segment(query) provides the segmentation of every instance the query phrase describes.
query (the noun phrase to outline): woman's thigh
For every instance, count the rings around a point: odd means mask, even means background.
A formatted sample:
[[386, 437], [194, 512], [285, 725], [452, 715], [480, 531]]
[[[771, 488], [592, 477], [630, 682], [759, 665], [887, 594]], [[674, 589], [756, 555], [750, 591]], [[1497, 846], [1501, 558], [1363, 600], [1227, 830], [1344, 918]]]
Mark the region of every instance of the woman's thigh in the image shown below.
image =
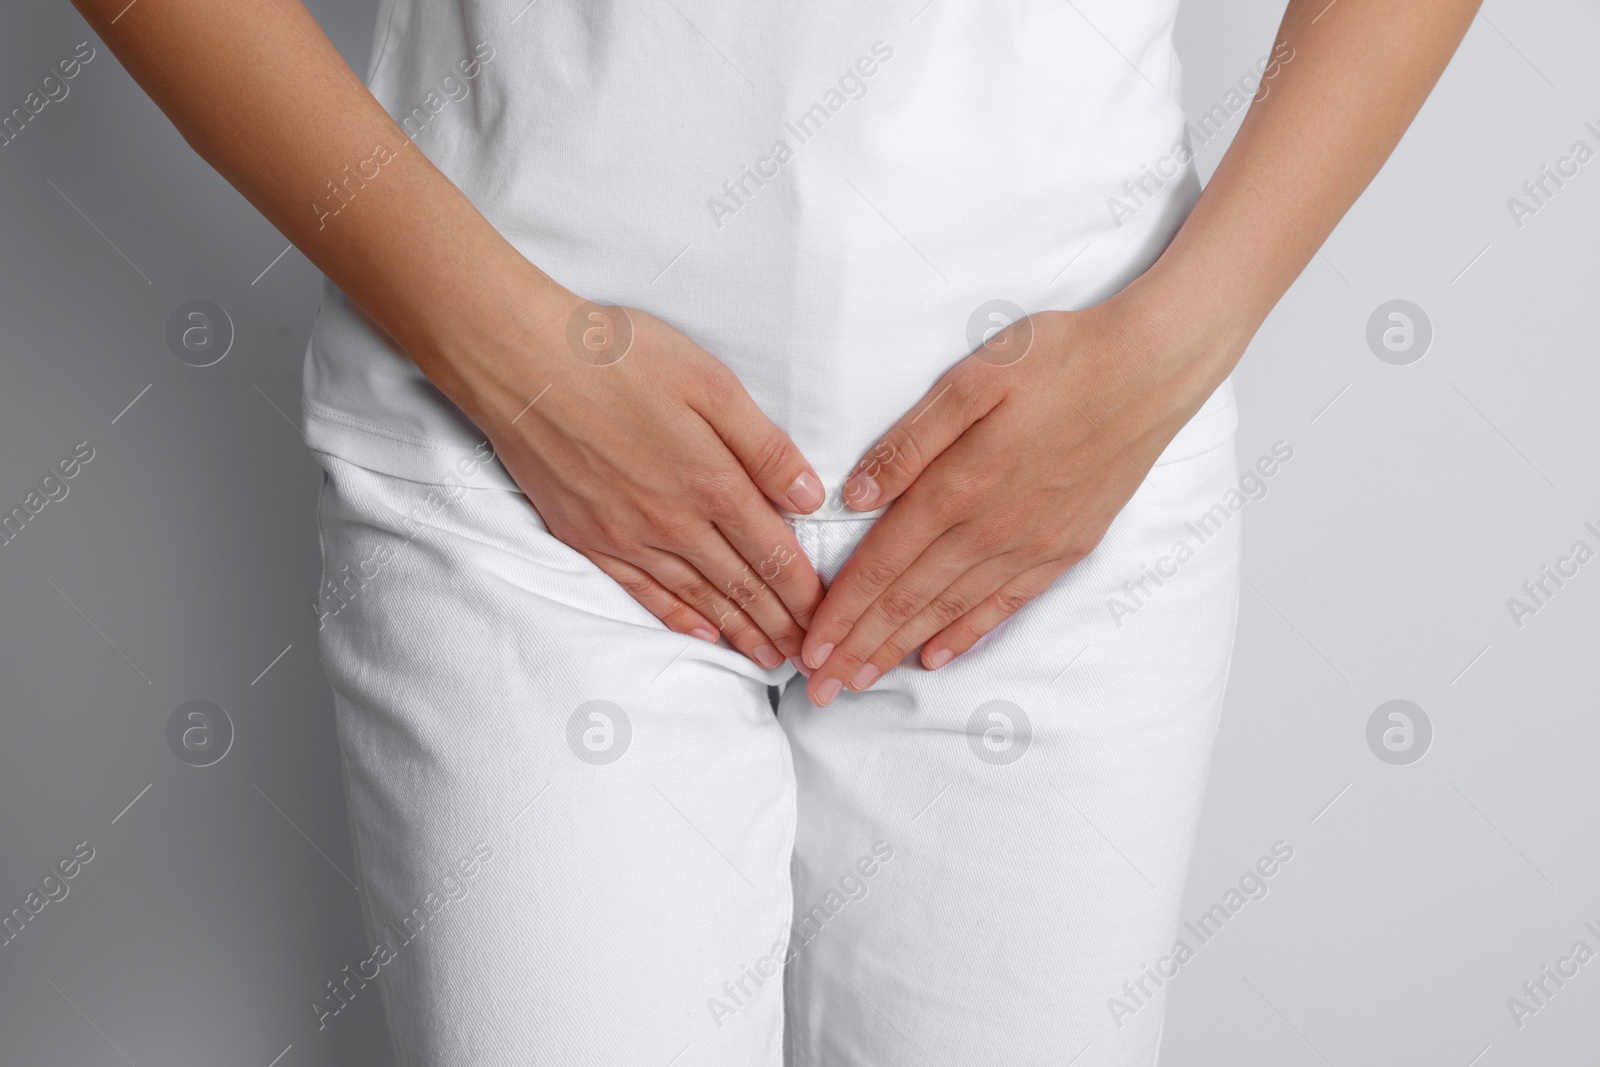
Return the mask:
[[323, 657], [335, 694], [359, 882], [371, 951], [325, 999], [324, 1025], [353, 998], [382, 991], [401, 1063], [421, 1067], [654, 1064], [678, 1067], [778, 1067], [782, 1045], [781, 946], [789, 921], [795, 785], [786, 740], [769, 707], [764, 673], [734, 652], [670, 633], [589, 562], [548, 535], [523, 497], [495, 490], [455, 490], [388, 477], [324, 455], [328, 473], [320, 513], [326, 572], [319, 608]]
[[[811, 708], [798, 681], [784, 692], [780, 714], [792, 746], [800, 799], [794, 866], [796, 917], [787, 995], [792, 1067], [947, 1067], [975, 1063], [1147, 1067], [1155, 1060], [1165, 997], [1145, 974], [1174, 949], [1183, 885], [1233, 644], [1238, 599], [1239, 517], [1235, 512], [1236, 466], [1232, 439], [1217, 448], [1155, 467], [1095, 552], [966, 655], [936, 673], [909, 662], [864, 693], [846, 692], [827, 709]], [[865, 529], [860, 523], [814, 523], [810, 538], [825, 569], [835, 567]]]

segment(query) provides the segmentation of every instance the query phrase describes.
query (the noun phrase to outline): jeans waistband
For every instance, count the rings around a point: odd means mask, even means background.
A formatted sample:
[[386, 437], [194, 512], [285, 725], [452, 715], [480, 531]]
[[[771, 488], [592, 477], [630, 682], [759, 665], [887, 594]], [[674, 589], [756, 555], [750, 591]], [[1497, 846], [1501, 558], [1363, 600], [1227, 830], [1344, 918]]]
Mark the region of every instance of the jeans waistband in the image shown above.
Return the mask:
[[779, 514], [792, 525], [796, 524], [838, 522], [871, 522], [882, 516], [887, 508], [880, 508], [866, 512], [858, 512], [846, 506], [840, 506], [836, 509], [831, 508], [832, 497], [815, 512], [808, 514], [801, 514], [778, 508]]

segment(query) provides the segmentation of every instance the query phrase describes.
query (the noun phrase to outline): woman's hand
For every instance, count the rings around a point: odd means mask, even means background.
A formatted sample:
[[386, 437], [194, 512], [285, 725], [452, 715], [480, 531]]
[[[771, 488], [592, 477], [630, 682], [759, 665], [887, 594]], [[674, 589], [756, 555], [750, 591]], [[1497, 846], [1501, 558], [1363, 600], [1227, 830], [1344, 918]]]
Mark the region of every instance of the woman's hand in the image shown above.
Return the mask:
[[1155, 264], [1114, 298], [1085, 312], [1036, 314], [1027, 326], [1000, 334], [941, 380], [921, 407], [896, 426], [845, 490], [848, 502], [864, 511], [895, 501], [846, 563], [815, 615], [804, 647], [811, 700], [826, 705], [846, 683], [860, 690], [921, 643], [923, 665], [937, 669], [970, 646], [1091, 550], [1169, 441], [1235, 365], [1255, 331], [1386, 159], [1454, 53], [1480, 6], [1468, 0], [1348, 0], [1334, 8], [1323, 0], [1290, 0], [1277, 39], [1297, 57], [1262, 87], [1195, 207]]
[[1115, 299], [1083, 312], [1043, 312], [1010, 325], [944, 376], [921, 403], [892, 429], [847, 479], [844, 497], [858, 511], [893, 503], [846, 562], [813, 617], [803, 651], [812, 702], [827, 706], [845, 685], [862, 691], [920, 644], [925, 668], [941, 668], [1012, 614], [1093, 549], [1165, 447], [1227, 373], [1196, 336], [1186, 339]]
[[731, 371], [684, 335], [641, 311], [586, 303], [557, 287], [549, 285], [523, 349], [455, 362], [456, 371], [474, 365], [450, 392], [484, 432], [552, 535], [584, 555], [672, 630], [715, 643], [719, 630], [756, 663], [771, 669], [799, 655], [804, 629], [823, 594], [820, 581], [788, 525], [767, 500], [797, 512], [811, 512], [824, 501], [820, 480], [787, 436], [763, 414]]
[[[822, 503], [821, 483], [789, 440], [757, 409], [731, 372], [682, 335], [644, 314], [595, 308], [602, 321], [572, 318], [584, 302], [539, 272], [416, 147], [346, 64], [300, 0], [177, 0], [133, 6], [123, 0], [76, 0], [77, 7], [189, 142], [396, 342], [431, 380], [482, 429], [553, 534], [588, 557], [673, 630], [716, 641], [718, 628], [758, 664], [776, 666], [799, 651], [801, 628], [822, 595], [820, 583], [789, 529], [761, 494], [799, 513]], [[391, 153], [382, 174], [335, 220], [319, 207], [329, 178], [374, 155], [375, 148]], [[587, 347], [604, 340], [607, 314], [632, 325], [632, 343], [610, 354]], [[250, 40], [248, 54], [229, 55], [228, 42]]]

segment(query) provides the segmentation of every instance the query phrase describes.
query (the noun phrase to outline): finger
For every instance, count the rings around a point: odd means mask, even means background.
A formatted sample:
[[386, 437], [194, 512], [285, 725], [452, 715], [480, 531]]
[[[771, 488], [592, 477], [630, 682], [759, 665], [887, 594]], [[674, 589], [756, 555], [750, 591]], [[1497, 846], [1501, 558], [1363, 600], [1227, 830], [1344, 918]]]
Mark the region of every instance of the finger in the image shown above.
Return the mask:
[[845, 481], [843, 499], [856, 511], [870, 511], [886, 505], [901, 495], [929, 464], [998, 403], [996, 368], [969, 358], [942, 377], [914, 409], [903, 416], [859, 463]]
[[864, 691], [902, 661], [922, 643], [974, 609], [1016, 575], [1017, 563], [1009, 556], [997, 556], [964, 571], [954, 581], [931, 597], [919, 612], [888, 634], [861, 658], [861, 664], [845, 682], [845, 686], [855, 691]]
[[[692, 498], [703, 514], [707, 514], [745, 563], [764, 582], [775, 583], [778, 599], [790, 616], [804, 627], [821, 598], [821, 583], [809, 561], [801, 552], [791, 528], [762, 497], [761, 489], [738, 456], [727, 454], [723, 462], [702, 472], [693, 484]], [[818, 503], [807, 499], [800, 501], [779, 500], [780, 505], [799, 511], [798, 503], [814, 506]], [[708, 439], [717, 427], [708, 420], [705, 426], [696, 426]], [[734, 380], [737, 397], [750, 401]], [[766, 419], [751, 403], [750, 407], [758, 418]], [[785, 654], [798, 657], [798, 646]], [[691, 411], [687, 417], [700, 420], [699, 414]]]
[[714, 644], [718, 642], [720, 635], [715, 625], [701, 613], [690, 606], [646, 572], [624, 560], [597, 552], [584, 551], [583, 554], [601, 570], [614, 580], [631, 596], [674, 632], [699, 639]]
[[927, 669], [936, 670], [967, 651], [981, 638], [993, 630], [1031, 600], [1041, 594], [1051, 583], [1068, 569], [1056, 561], [1017, 575], [967, 613], [924, 642], [920, 661]]
[[[805, 631], [794, 618], [783, 601], [718, 530], [713, 527], [705, 538], [697, 538], [693, 545], [678, 550], [680, 555], [703, 575], [716, 583], [718, 590], [764, 632], [783, 658], [799, 657]], [[770, 664], [758, 659], [764, 667]]]
[[[932, 639], [962, 619], [971, 617], [985, 604], [1009, 607], [1006, 616], [1020, 609], [1022, 602], [1000, 605], [996, 598], [1004, 599], [1015, 593], [1029, 599], [1045, 589], [1065, 568], [1059, 565], [1038, 567], [1019, 573], [1013, 558], [1000, 556], [969, 572], [931, 602], [925, 610], [885, 641], [884, 646], [870, 657], [870, 662], [881, 665], [897, 665], [914, 649], [920, 646], [932, 647]], [[1036, 582], [1032, 576], [1036, 571], [1043, 574], [1043, 582]], [[926, 668], [928, 656], [924, 655], [921, 660]], [[998, 623], [998, 619], [988, 625], [991, 630]], [[950, 660], [942, 659], [939, 666]]]
[[861, 615], [948, 527], [929, 502], [933, 494], [914, 494], [875, 522], [835, 577], [810, 622], [802, 647], [801, 660], [814, 671], [822, 667], [837, 646], [849, 633]]
[[724, 634], [735, 648], [762, 667], [772, 669], [782, 664], [784, 655], [748, 612], [743, 610], [740, 604], [722, 592], [714, 581], [688, 559], [666, 551], [650, 549], [642, 551], [638, 563], [659, 582], [708, 619]]
[[725, 375], [718, 373], [708, 396], [689, 398], [692, 406], [707, 421], [738, 460], [752, 482], [774, 503], [793, 512], [809, 515], [823, 504], [825, 495], [820, 479], [790, 438], [761, 410], [730, 370]]
[[[715, 518], [716, 526], [749, 568], [750, 574], [773, 591], [795, 622], [802, 628], [809, 627], [815, 611], [823, 598], [823, 586], [810, 560], [801, 549], [792, 528], [751, 489], [746, 500], [734, 502], [731, 508]], [[798, 647], [791, 654], [798, 655]]]
[[[869, 687], [894, 662], [872, 661], [873, 656], [901, 627], [917, 617], [976, 566], [989, 562], [986, 556], [975, 553], [970, 538], [957, 530], [939, 537], [910, 567], [867, 607], [808, 681], [807, 689], [817, 706], [826, 706], [845, 686], [858, 691]], [[1003, 580], [1002, 576], [953, 610], [947, 603], [940, 603], [948, 622], [961, 616]]]

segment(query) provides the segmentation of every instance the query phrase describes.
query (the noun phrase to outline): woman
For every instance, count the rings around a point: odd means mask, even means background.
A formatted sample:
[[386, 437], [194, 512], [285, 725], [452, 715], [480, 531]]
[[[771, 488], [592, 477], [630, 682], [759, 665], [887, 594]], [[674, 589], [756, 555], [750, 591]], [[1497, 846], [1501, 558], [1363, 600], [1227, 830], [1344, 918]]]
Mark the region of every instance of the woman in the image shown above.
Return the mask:
[[[912, 1065], [989, 1062], [1123, 1065], [1155, 1062], [1184, 877], [1232, 645], [1237, 600], [1238, 522], [1187, 532], [1237, 486], [1230, 371], [1266, 315], [1395, 145], [1472, 19], [1469, 2], [1291, 0], [1278, 39], [1253, 70], [1258, 95], [1204, 196], [1190, 161], [1171, 36], [1176, 1], [718, 5], [677, 0], [388, 0], [379, 19], [367, 92], [297, 0], [76, 0], [79, 8], [194, 146], [327, 274], [329, 284], [306, 358], [305, 432], [327, 470], [320, 517], [326, 571], [316, 610], [336, 702], [371, 955], [359, 979], [379, 982], [404, 1064]], [[348, 999], [333, 989], [311, 1009], [324, 1027]]]

